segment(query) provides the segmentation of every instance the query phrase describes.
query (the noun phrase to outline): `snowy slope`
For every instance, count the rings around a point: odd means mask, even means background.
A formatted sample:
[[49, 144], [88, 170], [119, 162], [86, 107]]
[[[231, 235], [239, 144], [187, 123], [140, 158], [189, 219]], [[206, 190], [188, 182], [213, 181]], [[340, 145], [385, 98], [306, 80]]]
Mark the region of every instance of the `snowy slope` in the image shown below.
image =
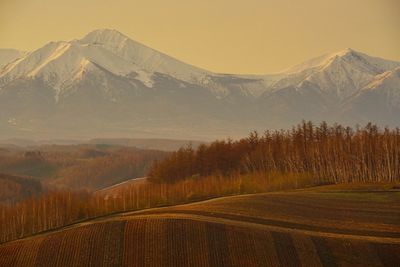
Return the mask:
[[172, 76], [187, 81], [193, 80], [193, 79], [197, 80], [209, 73], [209, 72], [182, 62], [130, 39], [126, 36], [115, 30], [103, 29], [102, 29], [91, 32], [82, 39], [78, 41], [79, 43], [103, 47], [118, 56], [136, 65], [149, 72], [158, 72], [171, 75]]
[[7, 64], [21, 57], [25, 54], [25, 52], [13, 49], [0, 49], [0, 69], [6, 65]]
[[115, 55], [108, 50], [100, 46], [90, 45], [82, 45], [74, 41], [72, 42], [52, 42], [43, 47], [8, 65], [4, 68], [0, 75], [1, 79], [7, 82], [21, 77], [30, 78], [41, 78], [56, 89], [60, 89], [64, 83], [70, 83], [72, 79], [77, 78], [76, 74], [84, 71], [90, 61], [104, 68], [117, 75], [126, 75], [133, 72], [138, 71], [138, 67], [134, 64]]
[[400, 67], [396, 68], [376, 76], [371, 82], [351, 98], [348, 101], [346, 105], [349, 109], [353, 110], [367, 119], [372, 116], [377, 120], [382, 120], [389, 124], [393, 117], [400, 117]]
[[395, 108], [400, 109], [400, 67], [398, 67], [393, 70], [389, 71], [377, 76], [372, 82], [361, 91], [361, 95], [368, 92], [374, 92], [382, 94], [386, 101], [385, 103], [388, 108]]

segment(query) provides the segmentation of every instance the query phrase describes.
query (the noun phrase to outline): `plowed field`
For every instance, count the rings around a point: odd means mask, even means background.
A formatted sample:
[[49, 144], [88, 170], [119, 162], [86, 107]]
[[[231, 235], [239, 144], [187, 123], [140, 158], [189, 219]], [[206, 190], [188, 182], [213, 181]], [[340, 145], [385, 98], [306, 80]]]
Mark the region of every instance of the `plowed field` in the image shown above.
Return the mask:
[[374, 190], [346, 190], [340, 187], [320, 187], [322, 188], [288, 192], [248, 195], [223, 198], [192, 204], [114, 215], [78, 224], [59, 230], [0, 245], [0, 266], [400, 266], [400, 193], [396, 191]]

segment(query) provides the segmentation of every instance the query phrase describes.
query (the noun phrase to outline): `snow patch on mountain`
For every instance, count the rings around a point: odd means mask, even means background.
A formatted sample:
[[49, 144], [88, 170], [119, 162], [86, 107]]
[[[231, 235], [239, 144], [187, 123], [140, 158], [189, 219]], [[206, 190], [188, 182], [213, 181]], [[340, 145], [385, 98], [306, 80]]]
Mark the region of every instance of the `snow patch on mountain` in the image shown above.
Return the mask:
[[398, 82], [400, 78], [400, 67], [398, 67], [394, 69], [383, 73], [384, 74], [377, 75], [374, 80], [369, 83], [364, 89], [365, 90], [373, 90], [380, 86], [387, 84], [391, 85], [393, 87], [397, 87], [400, 85], [396, 82]]
[[0, 69], [6, 65], [23, 56], [23, 55], [27, 53], [25, 52], [14, 49], [0, 49]]
[[360, 95], [365, 93], [369, 91], [377, 93], [383, 95], [386, 100], [388, 106], [400, 108], [400, 67], [396, 68], [379, 75], [364, 88], [360, 91]]

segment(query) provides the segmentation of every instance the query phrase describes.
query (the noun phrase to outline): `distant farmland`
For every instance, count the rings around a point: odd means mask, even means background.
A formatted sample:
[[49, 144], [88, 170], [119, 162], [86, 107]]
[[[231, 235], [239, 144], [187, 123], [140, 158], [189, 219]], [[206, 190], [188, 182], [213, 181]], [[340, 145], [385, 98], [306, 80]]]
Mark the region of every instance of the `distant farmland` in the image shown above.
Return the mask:
[[394, 190], [388, 191], [350, 191], [340, 187], [323, 187], [316, 189], [276, 193], [249, 195], [222, 198], [198, 203], [109, 216], [67, 227], [59, 230], [0, 245], [0, 266], [396, 266], [400, 261], [400, 193]]

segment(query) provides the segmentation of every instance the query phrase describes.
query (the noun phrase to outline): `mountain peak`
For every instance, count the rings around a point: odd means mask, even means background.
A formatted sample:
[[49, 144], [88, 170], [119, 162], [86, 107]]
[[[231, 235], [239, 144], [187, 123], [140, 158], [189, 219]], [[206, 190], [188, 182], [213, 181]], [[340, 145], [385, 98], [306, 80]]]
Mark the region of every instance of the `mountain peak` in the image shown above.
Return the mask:
[[129, 40], [129, 37], [116, 30], [112, 29], [98, 29], [89, 33], [78, 42], [82, 43], [101, 44], [117, 44]]
[[351, 48], [347, 48], [336, 52], [330, 55], [333, 57], [333, 56], [337, 56], [341, 57], [353, 54], [357, 54], [360, 53]]
[[320, 66], [325, 66], [329, 65], [338, 60], [343, 60], [348, 62], [365, 61], [368, 57], [367, 55], [357, 51], [351, 48], [345, 48], [347, 49], [340, 50], [336, 52], [322, 56], [322, 59], [320, 63]]
[[399, 62], [392, 61], [376, 57], [373, 57], [363, 53], [355, 50], [351, 48], [347, 48], [333, 53], [326, 54], [309, 60], [283, 71], [283, 73], [300, 73], [305, 72], [309, 73], [315, 71], [321, 70], [331, 66], [336, 63], [341, 64], [345, 61], [347, 65], [351, 65], [359, 69], [377, 74], [382, 73], [386, 71], [394, 68], [400, 65]]
[[127, 38], [128, 37], [119, 31], [114, 29], [104, 28], [99, 28], [101, 29], [96, 29], [88, 33], [86, 36], [94, 35], [101, 36], [122, 36]]
[[301, 63], [287, 69], [282, 72], [285, 73], [299, 73], [305, 71], [309, 72], [308, 71], [325, 66], [333, 61], [338, 58], [344, 58], [348, 57], [353, 54], [358, 54], [360, 53], [350, 48], [347, 48], [333, 53], [325, 54], [321, 56], [316, 57]]

